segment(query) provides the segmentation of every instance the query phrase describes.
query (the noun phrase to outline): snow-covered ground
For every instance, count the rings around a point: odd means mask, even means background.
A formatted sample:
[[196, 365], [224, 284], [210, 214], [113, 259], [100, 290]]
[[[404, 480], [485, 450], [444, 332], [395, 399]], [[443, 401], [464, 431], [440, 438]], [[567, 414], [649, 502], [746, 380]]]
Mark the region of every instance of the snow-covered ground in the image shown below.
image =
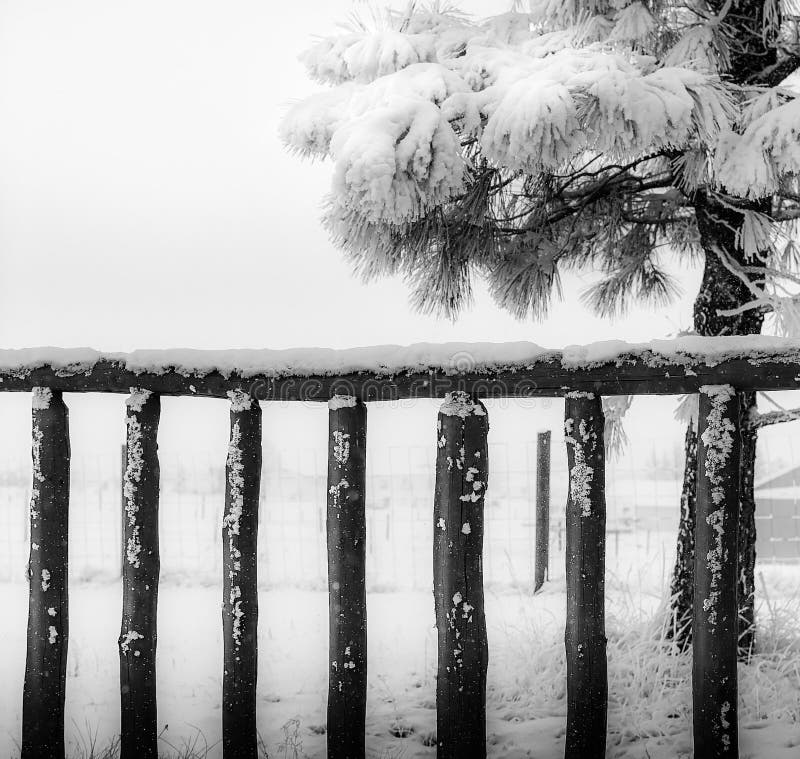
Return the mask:
[[[564, 588], [557, 580], [534, 598], [522, 592], [489, 593], [486, 602], [490, 649], [488, 712], [489, 756], [505, 759], [520, 757], [551, 759], [562, 756], [565, 715], [565, 667], [563, 655]], [[609, 757], [665, 759], [690, 755], [690, 657], [672, 655], [658, 633], [660, 594], [650, 578], [623, 582], [613, 576], [609, 582]], [[436, 756], [431, 739], [435, 731], [435, 634], [431, 593], [410, 591], [369, 594], [369, 687], [367, 725], [368, 756], [378, 759], [407, 759]], [[287, 589], [261, 592], [258, 718], [262, 737], [270, 756], [293, 756], [294, 730], [303, 747], [298, 757], [324, 757], [328, 602], [324, 592]], [[222, 657], [220, 587], [163, 584], [160, 595], [158, 677], [163, 754], [177, 756], [193, 741], [200, 756], [220, 757]], [[740, 670], [740, 741], [743, 757], [759, 759], [795, 758], [800, 746], [800, 661], [796, 588], [800, 570], [765, 566], [762, 574], [770, 595], [761, 605], [764, 653]], [[119, 727], [117, 639], [121, 604], [119, 583], [75, 583], [71, 590], [71, 632], [68, 671], [67, 732], [71, 756], [84, 756], [87, 737], [96, 732], [98, 746], [108, 745]], [[25, 648], [26, 586], [21, 582], [0, 584], [3, 687], [0, 691], [0, 756], [17, 755]]]

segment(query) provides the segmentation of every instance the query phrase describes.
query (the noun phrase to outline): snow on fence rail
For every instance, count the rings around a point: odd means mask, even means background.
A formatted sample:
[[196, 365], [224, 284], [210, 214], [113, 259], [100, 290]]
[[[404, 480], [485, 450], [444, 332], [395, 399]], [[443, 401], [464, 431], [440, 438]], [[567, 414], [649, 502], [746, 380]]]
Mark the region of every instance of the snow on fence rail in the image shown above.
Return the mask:
[[435, 492], [432, 519], [435, 609], [438, 633], [437, 748], [438, 759], [485, 759], [487, 641], [483, 602], [483, 502], [488, 484], [487, 412], [480, 397], [565, 395], [565, 431], [569, 469], [566, 532], [567, 759], [589, 759], [605, 756], [607, 694], [604, 589], [606, 518], [602, 394], [700, 392], [694, 623], [693, 709], [695, 757], [737, 757], [736, 600], [736, 541], [740, 412], [736, 390], [795, 389], [800, 381], [800, 341], [757, 338], [687, 338], [634, 346], [617, 342], [551, 352], [530, 344], [388, 347], [350, 351], [188, 351], [103, 354], [85, 350], [38, 349], [0, 352], [0, 391], [32, 391], [32, 487], [28, 640], [23, 701], [22, 759], [64, 758], [64, 701], [68, 636], [67, 535], [70, 445], [64, 392], [130, 392], [126, 402], [127, 454], [124, 482], [123, 609], [120, 637], [121, 759], [157, 759], [155, 663], [157, 594], [160, 568], [158, 527], [159, 469], [157, 447], [160, 395], [228, 396], [231, 402], [223, 537], [224, 595], [223, 753], [226, 758], [256, 759], [257, 517], [261, 470], [261, 400], [320, 400], [329, 404], [327, 515], [329, 622], [328, 758], [363, 759], [366, 698], [365, 494], [367, 402], [414, 396], [444, 398], [438, 417]]

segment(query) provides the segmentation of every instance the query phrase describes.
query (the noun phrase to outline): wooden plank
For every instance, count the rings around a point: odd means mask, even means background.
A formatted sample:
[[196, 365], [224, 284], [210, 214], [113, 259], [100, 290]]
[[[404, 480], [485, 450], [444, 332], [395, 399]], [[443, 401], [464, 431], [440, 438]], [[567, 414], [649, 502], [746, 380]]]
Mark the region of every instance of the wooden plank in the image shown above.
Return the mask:
[[160, 561], [158, 523], [160, 471], [157, 436], [160, 417], [160, 397], [148, 391], [134, 388], [126, 401], [126, 462], [123, 479], [123, 528], [122, 541], [123, 559], [122, 570], [123, 604], [118, 648], [120, 667], [120, 698], [121, 712], [120, 759], [158, 759], [158, 735], [156, 679], [157, 613]]
[[366, 487], [366, 436], [367, 414], [366, 406], [350, 396], [338, 396], [329, 402], [327, 537], [329, 604], [329, 681], [327, 711], [327, 754], [330, 759], [363, 759], [365, 755], [365, 730], [367, 687], [367, 618], [365, 581], [366, 537], [365, 493]]
[[731, 386], [708, 386], [700, 394], [698, 425], [698, 471], [695, 539], [695, 583], [693, 613], [693, 713], [694, 755], [706, 759], [734, 759], [738, 756], [737, 687], [737, 646], [738, 624], [737, 585], [737, 536], [739, 493], [739, 464], [741, 447], [738, 397]]
[[702, 358], [689, 357], [676, 363], [646, 355], [621, 356], [618, 360], [582, 367], [564, 368], [559, 354], [555, 353], [533, 364], [480, 371], [446, 372], [440, 368], [395, 374], [361, 372], [334, 376], [275, 377], [267, 373], [245, 377], [235, 372], [223, 375], [216, 370], [202, 376], [181, 373], [166, 367], [162, 373], [135, 373], [112, 361], [103, 360], [88, 369], [41, 367], [31, 370], [0, 371], [0, 391], [29, 391], [36, 386], [47, 386], [67, 392], [129, 392], [129, 387], [143, 387], [163, 395], [226, 398], [230, 391], [243, 390], [260, 400], [325, 402], [335, 394], [353, 395], [363, 401], [387, 401], [409, 398], [441, 399], [449, 392], [461, 391], [482, 398], [562, 396], [574, 389], [604, 395], [697, 393], [702, 385], [732, 384], [741, 390], [765, 390], [794, 389], [800, 379], [800, 363], [795, 352], [775, 357], [748, 359], [727, 359], [709, 367]]
[[535, 548], [534, 586], [534, 592], [539, 591], [549, 576], [550, 489], [551, 457], [551, 432], [548, 430], [537, 434], [537, 448], [536, 511], [535, 534], [536, 541]]
[[565, 423], [569, 476], [569, 492], [566, 510], [566, 562], [567, 616], [565, 638], [567, 665], [567, 723], [565, 759], [601, 759], [605, 757], [607, 722], [607, 669], [604, 590], [606, 521], [605, 483], [604, 419], [601, 398], [593, 394], [574, 392], [565, 398]]
[[483, 404], [460, 392], [447, 397], [438, 414], [436, 476], [433, 524], [434, 537], [433, 556], [435, 612], [438, 635], [437, 714], [437, 759], [486, 759], [486, 681], [488, 658], [482, 567], [484, 504], [488, 475], [488, 417]]
[[32, 405], [32, 447], [33, 479], [30, 511], [29, 601], [26, 662], [23, 695], [21, 758], [26, 759], [64, 759], [64, 713], [68, 640], [68, 531], [70, 452], [68, 410], [60, 393], [43, 387], [34, 389]]
[[223, 622], [224, 644], [223, 705], [223, 759], [258, 759], [258, 737], [256, 713], [258, 601], [257, 558], [258, 517], [262, 456], [262, 418], [260, 405], [244, 393], [231, 393], [230, 440], [226, 468], [225, 510], [222, 531], [223, 555]]

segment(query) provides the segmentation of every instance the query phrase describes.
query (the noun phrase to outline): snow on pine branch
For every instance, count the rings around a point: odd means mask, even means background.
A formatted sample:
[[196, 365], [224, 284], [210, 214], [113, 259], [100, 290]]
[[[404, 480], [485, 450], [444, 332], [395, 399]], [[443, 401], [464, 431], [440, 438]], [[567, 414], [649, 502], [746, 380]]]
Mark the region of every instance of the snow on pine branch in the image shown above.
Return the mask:
[[[708, 144], [731, 127], [734, 115], [730, 96], [716, 75], [678, 66], [657, 69], [655, 58], [639, 55], [610, 42], [581, 44], [586, 25], [544, 33], [533, 31], [529, 14], [511, 13], [475, 25], [439, 14], [428, 32], [388, 31], [350, 33], [318, 42], [303, 58], [312, 77], [335, 87], [294, 105], [283, 120], [281, 131], [285, 143], [300, 153], [333, 158], [335, 166], [331, 200], [332, 218], [403, 225], [418, 220], [464, 190], [464, 173], [472, 164], [475, 148], [465, 149], [461, 143], [476, 141], [482, 156], [503, 170], [557, 170], [589, 151], [606, 154], [607, 160], [628, 160], [666, 149], [679, 149], [696, 142]], [[626, 17], [626, 25], [615, 27], [617, 35], [638, 37], [647, 31], [646, 9], [633, 9]], [[407, 27], [425, 29], [424, 22], [415, 26], [413, 15]]]
[[429, 34], [411, 34], [387, 30], [374, 33], [356, 32], [337, 37], [324, 38], [302, 55], [301, 59], [313, 79], [326, 84], [339, 84], [350, 81], [366, 83], [408, 67], [412, 64], [435, 61], [436, 55], [433, 36]]
[[721, 138], [717, 154], [717, 172], [720, 183], [731, 193], [743, 197], [756, 198], [780, 192], [782, 179], [787, 175], [797, 176], [800, 172], [800, 98], [796, 97], [788, 102], [771, 108], [753, 120], [742, 134], [727, 132]]

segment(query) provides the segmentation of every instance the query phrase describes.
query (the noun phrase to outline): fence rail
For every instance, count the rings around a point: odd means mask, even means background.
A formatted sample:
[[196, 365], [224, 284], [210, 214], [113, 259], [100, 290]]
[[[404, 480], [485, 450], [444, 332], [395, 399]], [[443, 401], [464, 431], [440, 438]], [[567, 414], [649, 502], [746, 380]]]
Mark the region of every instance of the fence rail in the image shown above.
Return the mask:
[[[740, 408], [736, 390], [794, 389], [800, 380], [800, 343], [781, 341], [760, 346], [743, 340], [714, 338], [610, 353], [587, 350], [583, 358], [516, 345], [500, 351], [482, 346], [426, 346], [427, 367], [416, 350], [379, 363], [379, 372], [366, 367], [388, 351], [326, 353], [321, 371], [308, 366], [309, 353], [293, 354], [303, 371], [275, 362], [277, 353], [190, 355], [160, 354], [160, 359], [63, 351], [0, 352], [0, 390], [33, 392], [30, 596], [23, 712], [22, 759], [63, 758], [65, 667], [68, 642], [67, 535], [70, 449], [65, 392], [127, 392], [124, 527], [123, 615], [119, 640], [122, 758], [156, 757], [157, 715], [155, 683], [156, 619], [159, 571], [157, 435], [161, 395], [229, 396], [231, 404], [222, 541], [224, 576], [223, 621], [225, 655], [222, 708], [225, 759], [256, 759], [257, 519], [261, 465], [261, 400], [318, 400], [329, 404], [327, 520], [330, 649], [327, 734], [329, 759], [363, 759], [366, 699], [365, 496], [367, 401], [414, 396], [444, 398], [437, 424], [436, 472], [432, 515], [434, 594], [438, 634], [437, 751], [438, 759], [483, 759], [486, 755], [486, 672], [488, 656], [483, 600], [483, 504], [489, 483], [488, 416], [480, 398], [531, 395], [565, 395], [565, 428], [569, 473], [566, 531], [567, 759], [605, 756], [607, 695], [604, 593], [606, 517], [602, 394], [699, 392], [699, 446], [693, 649], [693, 714], [696, 757], [738, 757], [736, 710], [736, 542]], [[230, 368], [236, 356], [247, 366]]]

